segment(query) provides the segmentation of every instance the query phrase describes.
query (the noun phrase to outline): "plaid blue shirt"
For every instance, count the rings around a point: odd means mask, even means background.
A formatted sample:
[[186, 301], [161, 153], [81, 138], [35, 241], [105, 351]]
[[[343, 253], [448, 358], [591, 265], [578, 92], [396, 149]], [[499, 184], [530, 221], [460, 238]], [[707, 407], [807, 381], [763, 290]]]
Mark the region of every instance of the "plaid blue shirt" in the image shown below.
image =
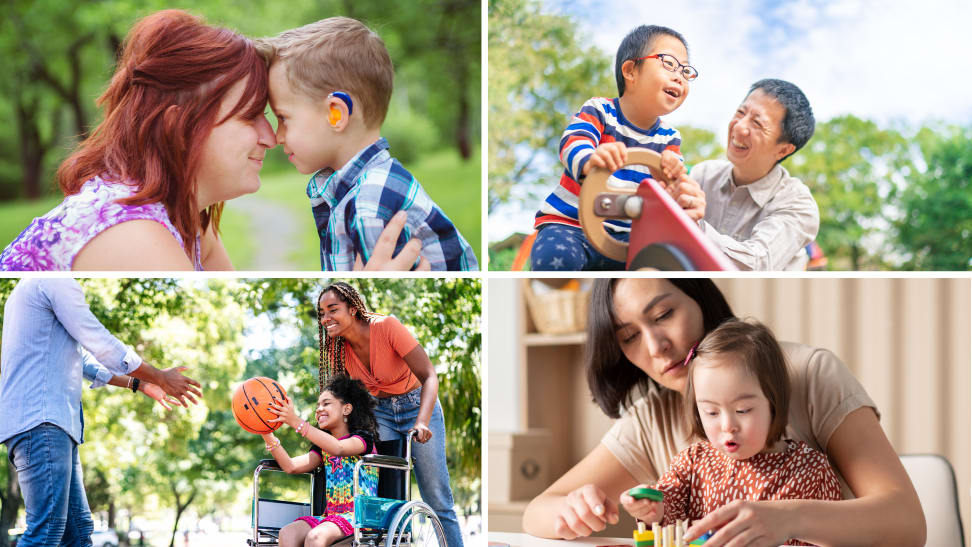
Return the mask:
[[322, 169], [311, 178], [307, 188], [321, 243], [320, 249], [322, 270], [352, 270], [356, 255], [361, 255], [365, 262], [369, 259], [380, 234], [392, 216], [400, 210], [408, 211], [406, 224], [396, 243], [395, 254], [413, 237], [422, 240], [422, 254], [430, 263], [432, 270], [478, 270], [478, 264], [472, 249], [449, 219], [424, 190], [416, 179], [396, 160], [389, 155], [387, 141], [382, 138], [361, 151], [339, 170]]

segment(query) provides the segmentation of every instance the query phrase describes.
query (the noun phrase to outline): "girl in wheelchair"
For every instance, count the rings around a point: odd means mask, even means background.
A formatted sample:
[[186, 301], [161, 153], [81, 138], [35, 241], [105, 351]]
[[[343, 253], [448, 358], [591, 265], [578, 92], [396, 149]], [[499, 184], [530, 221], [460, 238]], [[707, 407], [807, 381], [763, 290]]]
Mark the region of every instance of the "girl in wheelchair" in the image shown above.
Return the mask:
[[[353, 533], [354, 510], [352, 493], [354, 465], [362, 455], [376, 453], [375, 445], [378, 440], [377, 425], [373, 412], [375, 403], [362, 383], [339, 373], [330, 379], [319, 397], [315, 415], [319, 427], [314, 427], [298, 416], [291, 401], [270, 406], [279, 416], [270, 422], [281, 422], [287, 424], [312, 443], [309, 452], [292, 458], [272, 433], [262, 435], [268, 450], [286, 473], [304, 473], [323, 465], [326, 473], [326, 511], [320, 518], [309, 516], [301, 517], [280, 530], [279, 541], [281, 547], [313, 546], [325, 547]], [[367, 467], [362, 470], [359, 485], [364, 495], [376, 496], [378, 474], [376, 468]]]

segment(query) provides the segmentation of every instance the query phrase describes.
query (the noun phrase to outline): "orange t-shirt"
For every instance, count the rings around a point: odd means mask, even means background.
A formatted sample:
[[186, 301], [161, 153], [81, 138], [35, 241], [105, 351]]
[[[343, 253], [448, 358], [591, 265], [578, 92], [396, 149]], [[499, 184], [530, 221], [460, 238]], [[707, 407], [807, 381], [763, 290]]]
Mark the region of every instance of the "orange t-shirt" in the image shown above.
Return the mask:
[[370, 366], [362, 364], [348, 343], [345, 341], [346, 368], [350, 377], [362, 381], [372, 395], [376, 395], [381, 391], [395, 396], [408, 392], [410, 386], [417, 386], [418, 380], [403, 358], [407, 354], [420, 344], [395, 316], [379, 316], [372, 319], [370, 325]]

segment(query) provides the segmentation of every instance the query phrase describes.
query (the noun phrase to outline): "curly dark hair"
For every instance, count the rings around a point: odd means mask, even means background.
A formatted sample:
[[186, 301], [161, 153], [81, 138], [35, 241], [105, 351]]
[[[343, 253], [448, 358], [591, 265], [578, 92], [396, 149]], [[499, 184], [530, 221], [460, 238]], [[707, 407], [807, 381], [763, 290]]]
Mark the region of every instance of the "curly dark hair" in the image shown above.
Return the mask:
[[370, 395], [362, 382], [351, 378], [345, 374], [333, 374], [329, 379], [323, 391], [328, 391], [343, 403], [352, 405], [352, 410], [348, 418], [348, 426], [350, 431], [363, 430], [371, 434], [376, 444], [379, 439], [377, 422], [374, 415], [375, 401]]

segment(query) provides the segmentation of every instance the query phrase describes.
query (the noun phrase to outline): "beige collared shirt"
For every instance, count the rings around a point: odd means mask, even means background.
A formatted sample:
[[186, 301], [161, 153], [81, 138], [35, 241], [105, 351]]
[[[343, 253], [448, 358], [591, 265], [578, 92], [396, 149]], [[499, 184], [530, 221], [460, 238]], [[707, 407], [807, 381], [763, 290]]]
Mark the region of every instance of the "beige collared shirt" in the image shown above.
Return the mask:
[[808, 188], [798, 179], [789, 175], [785, 168], [777, 164], [763, 178], [743, 186], [737, 186], [733, 180], [731, 163], [725, 160], [710, 160], [699, 163], [691, 171], [690, 176], [700, 184], [706, 199], [706, 212], [699, 224], [704, 233], [742, 270], [804, 270], [808, 259], [804, 247], [815, 239], [819, 229], [819, 209]]

